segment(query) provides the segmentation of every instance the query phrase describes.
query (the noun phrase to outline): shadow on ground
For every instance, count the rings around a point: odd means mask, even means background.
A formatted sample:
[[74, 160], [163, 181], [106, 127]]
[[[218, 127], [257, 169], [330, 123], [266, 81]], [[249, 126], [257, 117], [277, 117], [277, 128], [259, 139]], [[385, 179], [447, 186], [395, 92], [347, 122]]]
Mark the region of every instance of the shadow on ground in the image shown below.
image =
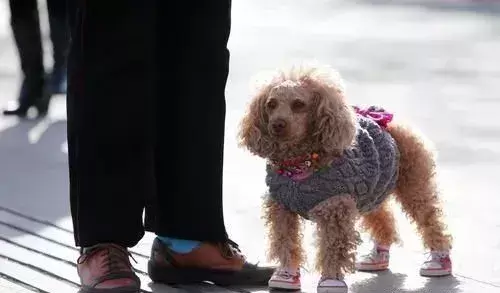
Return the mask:
[[[368, 279], [350, 284], [349, 292], [354, 293], [380, 293], [384, 292], [399, 293], [420, 293], [437, 292], [456, 293], [463, 292], [461, 288], [461, 282], [453, 276], [440, 278], [429, 278], [423, 283], [413, 284], [409, 284], [407, 275], [403, 274], [388, 272], [377, 273]], [[270, 290], [266, 287], [227, 287], [228, 292], [238, 292], [243, 293], [256, 292], [271, 292], [275, 293], [284, 292], [298, 292], [300, 291], [288, 291]], [[174, 288], [183, 290], [183, 292], [193, 292], [202, 289], [202, 292], [221, 292], [219, 287], [208, 284], [191, 286], [187, 285], [174, 287]], [[161, 284], [150, 283], [149, 286], [153, 292], [164, 292], [168, 289], [172, 290], [171, 288]], [[316, 292], [316, 288], [304, 288], [301, 292]]]
[[[62, 150], [62, 146], [66, 140], [66, 121], [57, 121], [44, 120], [40, 121], [22, 121], [9, 128], [0, 131], [0, 219], [5, 220], [6, 216], [13, 220], [17, 217], [9, 217], [9, 213], [2, 208], [11, 209], [20, 213], [53, 222], [69, 215], [68, 190], [67, 156]], [[16, 237], [17, 235], [2, 235], [8, 237]], [[16, 223], [8, 222], [15, 225]]]
[[432, 278], [427, 279], [424, 284], [419, 284], [413, 288], [408, 288], [412, 284], [407, 284], [407, 275], [395, 273], [388, 271], [372, 275], [374, 277], [352, 284], [349, 292], [356, 293], [389, 292], [400, 293], [415, 293], [438, 292], [457, 293], [462, 292], [460, 288], [460, 281], [454, 277]]

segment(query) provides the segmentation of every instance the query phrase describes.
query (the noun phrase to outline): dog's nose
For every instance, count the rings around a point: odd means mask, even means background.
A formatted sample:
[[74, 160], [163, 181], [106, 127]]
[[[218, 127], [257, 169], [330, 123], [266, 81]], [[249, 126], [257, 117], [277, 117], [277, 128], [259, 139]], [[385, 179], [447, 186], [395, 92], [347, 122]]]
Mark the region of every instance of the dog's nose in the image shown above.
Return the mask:
[[279, 120], [274, 121], [272, 125], [273, 131], [277, 133], [282, 133], [285, 129], [287, 125], [286, 121], [282, 119], [277, 119]]

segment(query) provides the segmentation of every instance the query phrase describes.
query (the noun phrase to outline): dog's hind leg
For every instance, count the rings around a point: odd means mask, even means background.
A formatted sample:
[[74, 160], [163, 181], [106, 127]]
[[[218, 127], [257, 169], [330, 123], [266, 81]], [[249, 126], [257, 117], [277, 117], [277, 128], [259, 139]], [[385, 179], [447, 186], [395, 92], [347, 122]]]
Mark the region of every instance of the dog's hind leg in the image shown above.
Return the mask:
[[398, 200], [401, 204], [403, 209], [409, 217], [417, 226], [419, 232], [422, 238], [424, 247], [431, 250], [430, 259], [424, 263], [420, 271], [421, 275], [428, 276], [441, 276], [451, 274], [451, 262], [449, 254], [452, 244], [452, 237], [446, 231], [446, 226], [443, 219], [443, 212], [441, 203], [439, 197], [436, 181], [436, 163], [430, 148], [416, 133], [402, 126], [396, 124], [389, 127], [389, 131], [397, 143], [401, 156], [400, 160], [399, 175], [395, 193]]
[[361, 224], [362, 228], [368, 232], [376, 244], [383, 246], [389, 247], [393, 244], [397, 242], [399, 239], [396, 227], [395, 219], [391, 210], [390, 209], [389, 202], [385, 201], [377, 209], [366, 214], [361, 217]]
[[342, 195], [333, 197], [319, 204], [310, 211], [309, 215], [313, 221], [317, 223], [318, 249], [316, 260], [316, 269], [321, 272], [322, 278], [318, 286], [318, 291], [323, 291], [327, 292], [329, 288], [334, 287], [338, 290], [347, 292], [347, 286], [343, 280], [344, 276], [355, 271], [355, 265], [356, 249], [360, 242], [360, 237], [355, 228], [358, 213], [355, 200], [350, 195]]
[[356, 263], [356, 268], [360, 271], [375, 271], [386, 270], [389, 266], [390, 252], [390, 248], [392, 244], [396, 243], [399, 239], [393, 214], [390, 208], [388, 200], [386, 200], [377, 209], [362, 216], [361, 227], [369, 233], [374, 242], [374, 246], [370, 253], [361, 256]]
[[395, 192], [396, 198], [401, 204], [403, 209], [412, 221], [416, 223], [418, 229], [423, 239], [423, 243], [426, 248], [433, 250], [449, 250], [451, 247], [451, 236], [446, 233], [446, 226], [443, 220], [443, 214], [438, 192], [436, 181], [435, 162], [433, 154], [429, 146], [414, 131], [397, 124], [389, 127], [389, 131], [397, 143], [400, 153], [400, 159], [399, 176]]

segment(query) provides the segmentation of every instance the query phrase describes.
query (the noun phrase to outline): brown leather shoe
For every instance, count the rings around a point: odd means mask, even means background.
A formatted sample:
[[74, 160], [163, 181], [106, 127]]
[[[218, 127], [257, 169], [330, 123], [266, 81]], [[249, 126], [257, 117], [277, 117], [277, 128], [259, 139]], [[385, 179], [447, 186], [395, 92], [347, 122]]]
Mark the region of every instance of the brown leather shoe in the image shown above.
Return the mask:
[[85, 249], [78, 260], [77, 270], [82, 284], [81, 293], [136, 293], [140, 292], [140, 280], [133, 271], [129, 258], [131, 256], [127, 249], [114, 244], [101, 244]]
[[210, 281], [216, 284], [225, 286], [232, 285], [259, 286], [265, 286], [274, 271], [275, 267], [261, 267], [247, 262], [239, 249], [237, 244], [229, 240], [228, 242], [216, 244], [204, 243], [190, 253], [184, 254], [176, 253], [163, 244], [159, 239], [155, 239], [152, 247], [151, 258], [148, 264], [148, 272], [150, 277], [153, 281], [168, 284], [179, 284], [194, 283], [206, 281]]

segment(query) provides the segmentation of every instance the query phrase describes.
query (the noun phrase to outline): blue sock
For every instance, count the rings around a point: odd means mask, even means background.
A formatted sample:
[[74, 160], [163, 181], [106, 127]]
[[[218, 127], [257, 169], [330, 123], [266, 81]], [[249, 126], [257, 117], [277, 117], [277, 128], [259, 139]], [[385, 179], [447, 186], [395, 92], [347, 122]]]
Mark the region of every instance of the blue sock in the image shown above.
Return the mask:
[[172, 250], [177, 253], [188, 253], [195, 249], [203, 243], [199, 241], [181, 239], [163, 236], [157, 236], [157, 238], [170, 248]]

